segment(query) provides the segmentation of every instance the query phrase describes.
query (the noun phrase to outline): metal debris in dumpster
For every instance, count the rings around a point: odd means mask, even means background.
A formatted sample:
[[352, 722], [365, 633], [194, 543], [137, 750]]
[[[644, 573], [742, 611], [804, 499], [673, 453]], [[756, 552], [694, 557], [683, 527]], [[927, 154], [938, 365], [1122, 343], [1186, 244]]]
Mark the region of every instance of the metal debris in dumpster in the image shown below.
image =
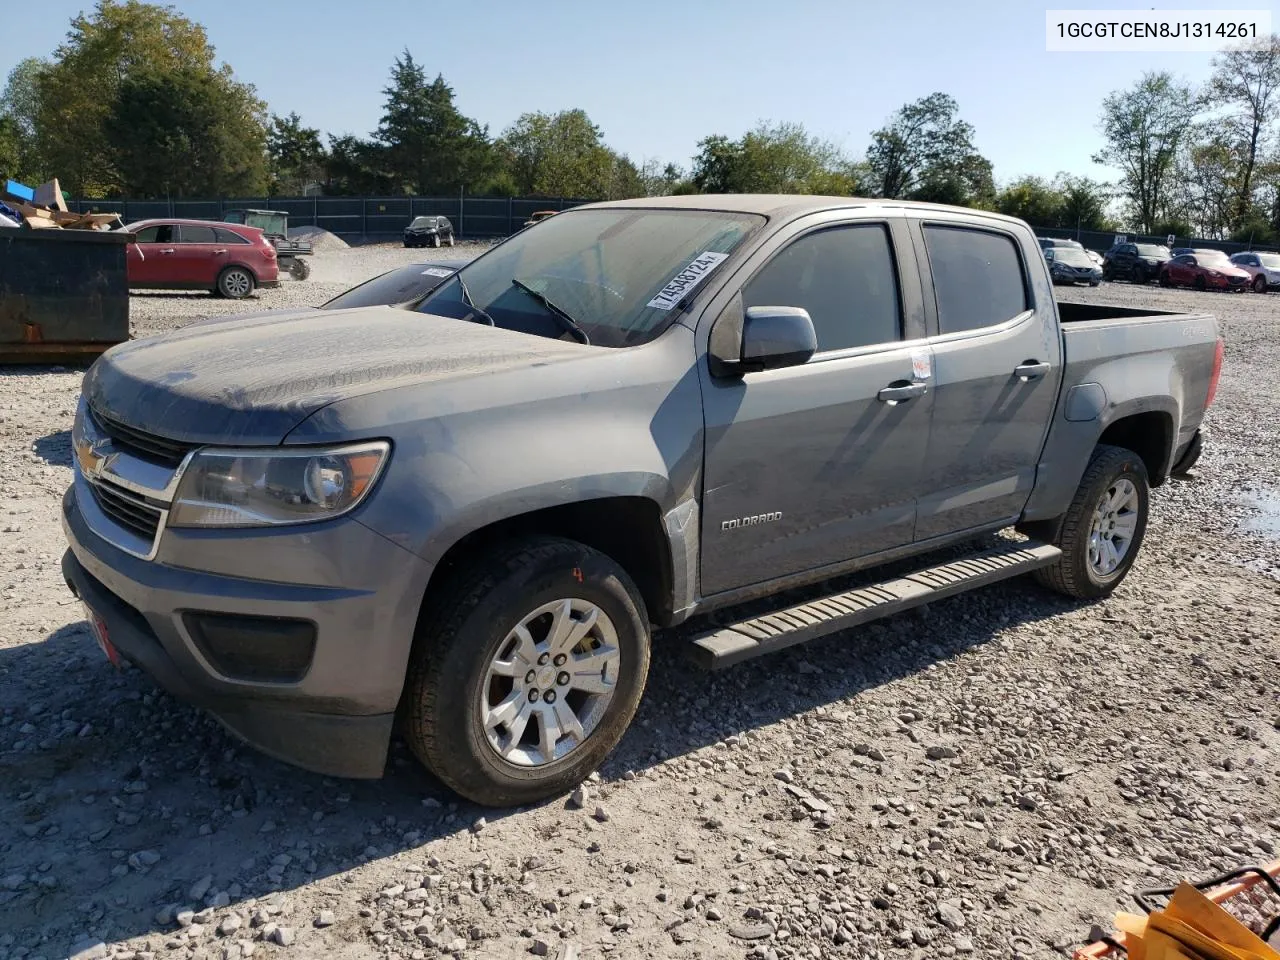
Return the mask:
[[129, 339], [129, 302], [126, 272], [126, 246], [134, 237], [126, 231], [0, 229], [0, 363], [33, 363], [89, 361], [113, 345]]

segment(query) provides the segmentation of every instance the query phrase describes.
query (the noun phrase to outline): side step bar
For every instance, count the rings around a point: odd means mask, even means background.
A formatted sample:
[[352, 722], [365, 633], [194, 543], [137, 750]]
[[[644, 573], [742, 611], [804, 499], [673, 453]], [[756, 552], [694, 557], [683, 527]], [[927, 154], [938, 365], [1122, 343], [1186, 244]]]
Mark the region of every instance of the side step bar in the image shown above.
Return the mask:
[[1009, 545], [915, 572], [904, 577], [839, 593], [714, 629], [691, 640], [692, 659], [708, 669], [718, 669], [809, 640], [873, 621], [922, 605], [1051, 565], [1062, 555], [1058, 547], [1032, 542]]

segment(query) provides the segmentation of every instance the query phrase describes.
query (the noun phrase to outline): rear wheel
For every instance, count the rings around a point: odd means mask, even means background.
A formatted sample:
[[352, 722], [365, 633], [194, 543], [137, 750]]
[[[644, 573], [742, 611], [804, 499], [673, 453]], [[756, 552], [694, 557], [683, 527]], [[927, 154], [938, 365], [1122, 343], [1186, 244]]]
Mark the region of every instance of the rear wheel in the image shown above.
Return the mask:
[[310, 265], [304, 260], [300, 258], [294, 258], [289, 269], [290, 274], [294, 280], [303, 281], [309, 277], [311, 270]]
[[448, 247], [455, 247], [455, 236], [451, 233], [448, 238]]
[[1267, 285], [1266, 277], [1260, 274], [1255, 276], [1252, 282], [1252, 287], [1255, 293], [1266, 293]]
[[1025, 525], [1022, 530], [1030, 536], [1050, 542], [1062, 549], [1062, 557], [1053, 565], [1036, 571], [1035, 576], [1043, 584], [1058, 592], [1080, 599], [1096, 599], [1107, 596], [1117, 588], [1131, 569], [1140, 549], [1146, 528], [1149, 502], [1149, 483], [1146, 468], [1140, 457], [1126, 449], [1100, 444], [1095, 450], [1067, 513], [1057, 520]]
[[250, 295], [254, 291], [255, 283], [253, 275], [245, 268], [237, 266], [232, 266], [223, 270], [217, 281], [217, 292], [225, 297], [233, 299], [241, 299]]
[[470, 800], [489, 806], [513, 806], [539, 801], [568, 790], [585, 778], [615, 746], [631, 721], [644, 688], [649, 662], [649, 635], [644, 604], [629, 576], [610, 558], [577, 542], [539, 537], [510, 545], [464, 568], [426, 602], [409, 669], [402, 712], [403, 734], [416, 756], [449, 787]]

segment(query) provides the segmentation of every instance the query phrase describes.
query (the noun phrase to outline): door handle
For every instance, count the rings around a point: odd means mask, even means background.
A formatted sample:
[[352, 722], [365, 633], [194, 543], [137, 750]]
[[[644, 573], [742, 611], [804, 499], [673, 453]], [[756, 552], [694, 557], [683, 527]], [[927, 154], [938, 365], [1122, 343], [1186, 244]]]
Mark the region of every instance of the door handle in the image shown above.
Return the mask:
[[878, 400], [891, 404], [907, 401], [925, 394], [928, 388], [926, 383], [916, 382], [914, 383], [901, 383], [893, 384], [881, 389], [876, 396]]
[[169, 255], [175, 253], [175, 250], [172, 248], [166, 248], [159, 251], [163, 255]]
[[228, 251], [225, 249], [215, 249], [211, 252], [215, 255], [225, 255]]
[[1051, 366], [1048, 362], [1028, 361], [1016, 367], [1014, 373], [1021, 381], [1026, 382], [1041, 379], [1051, 371]]

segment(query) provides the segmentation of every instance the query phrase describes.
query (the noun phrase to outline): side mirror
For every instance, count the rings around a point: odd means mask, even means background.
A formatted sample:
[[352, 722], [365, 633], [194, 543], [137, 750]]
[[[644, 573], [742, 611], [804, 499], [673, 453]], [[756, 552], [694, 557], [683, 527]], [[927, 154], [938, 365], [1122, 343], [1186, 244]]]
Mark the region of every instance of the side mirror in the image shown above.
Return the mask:
[[743, 373], [775, 369], [804, 364], [813, 356], [817, 347], [816, 333], [808, 311], [802, 308], [781, 306], [756, 306], [746, 310], [744, 320], [738, 370]]

